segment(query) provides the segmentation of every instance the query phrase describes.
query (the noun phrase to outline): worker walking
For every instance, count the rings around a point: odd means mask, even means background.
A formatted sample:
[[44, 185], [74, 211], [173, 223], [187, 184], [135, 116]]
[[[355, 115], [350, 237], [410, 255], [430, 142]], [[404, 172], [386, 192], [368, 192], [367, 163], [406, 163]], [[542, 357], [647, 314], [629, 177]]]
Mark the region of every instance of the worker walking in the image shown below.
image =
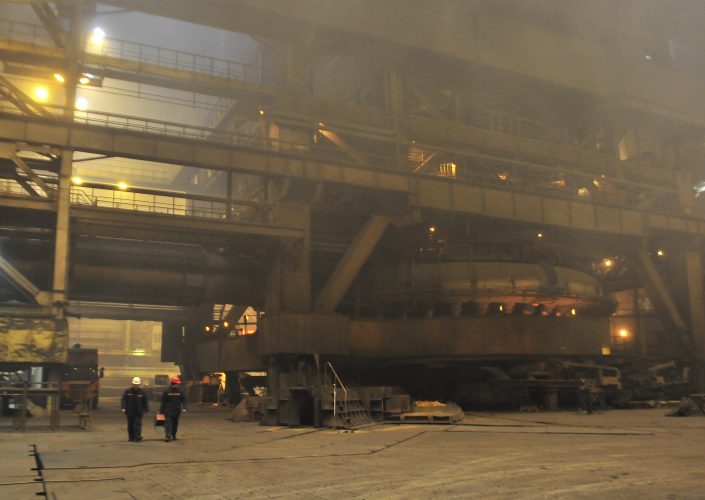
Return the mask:
[[180, 388], [181, 380], [177, 377], [170, 378], [170, 387], [164, 391], [160, 408], [160, 413], [165, 414], [165, 441], [168, 442], [176, 439], [180, 414], [186, 411], [186, 403], [184, 395]]
[[122, 397], [121, 404], [122, 412], [127, 416], [127, 425], [129, 441], [134, 442], [138, 442], [142, 441], [142, 436], [141, 432], [142, 424], [142, 417], [148, 410], [148, 406], [147, 397], [140, 387], [141, 383], [140, 377], [134, 377], [132, 380], [132, 386], [125, 391]]
[[588, 415], [591, 415], [593, 412], [593, 397], [594, 399], [593, 390], [593, 384], [589, 379], [585, 378], [579, 378], [578, 397], [579, 402], [579, 406], [578, 410], [585, 410]]

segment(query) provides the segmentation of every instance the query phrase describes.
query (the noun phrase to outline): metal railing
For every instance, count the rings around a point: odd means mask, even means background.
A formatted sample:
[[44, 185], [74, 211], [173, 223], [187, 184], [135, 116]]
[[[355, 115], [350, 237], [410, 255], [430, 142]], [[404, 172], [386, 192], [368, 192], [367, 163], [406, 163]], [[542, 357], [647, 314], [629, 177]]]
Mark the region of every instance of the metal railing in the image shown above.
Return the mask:
[[[278, 153], [282, 153], [313, 157], [317, 159], [362, 165], [372, 168], [383, 168], [397, 163], [389, 156], [358, 152], [355, 159], [338, 147], [330, 147], [302, 142], [286, 141], [248, 134], [227, 132], [210, 128], [119, 114], [94, 111], [75, 111], [73, 123], [110, 128], [211, 142]], [[22, 112], [6, 101], [0, 101], [0, 112], [24, 116]], [[44, 106], [55, 115], [57, 120], [64, 121], [62, 106]]]
[[336, 371], [331, 362], [326, 362], [324, 369], [324, 380], [328, 382], [328, 376], [327, 372], [329, 368], [334, 377], [332, 384], [333, 410], [333, 421], [335, 426], [337, 427], [337, 388], [336, 381], [340, 386], [344, 393], [343, 409], [344, 415], [348, 414], [347, 410], [348, 404], [348, 391]]
[[100, 46], [91, 45], [90, 40], [86, 46], [87, 53], [100, 55], [117, 59], [138, 62], [142, 64], [155, 66], [222, 79], [261, 85], [265, 84], [274, 86], [278, 83], [276, 78], [274, 69], [248, 63], [223, 59], [146, 44], [110, 38], [105, 38]]
[[[105, 37], [100, 44], [92, 44], [89, 36], [84, 47], [87, 53], [162, 67], [195, 74], [259, 85], [276, 85], [278, 80], [274, 68], [249, 63], [218, 58], [146, 44]], [[44, 45], [55, 45], [43, 26], [9, 19], [0, 19], [0, 40], [25, 43], [35, 46]]]
[[53, 45], [53, 41], [43, 26], [24, 22], [6, 19], [0, 19], [0, 40], [28, 43], [32, 45], [44, 45], [48, 44]]
[[60, 392], [59, 383], [55, 382], [0, 381], [0, 397], [12, 413], [12, 429], [23, 431], [27, 429], [27, 419], [32, 407], [37, 408], [38, 406], [32, 398], [45, 398], [46, 404], [45, 410], [48, 414], [48, 427], [54, 430], [59, 428], [60, 420], [59, 406]]
[[223, 220], [234, 220], [250, 222], [261, 222], [264, 218], [265, 204], [253, 202], [234, 200], [211, 200], [197, 199], [188, 195], [178, 196], [169, 193], [159, 194], [147, 194], [136, 192], [72, 186], [71, 193], [71, 203], [75, 205], [162, 214]]

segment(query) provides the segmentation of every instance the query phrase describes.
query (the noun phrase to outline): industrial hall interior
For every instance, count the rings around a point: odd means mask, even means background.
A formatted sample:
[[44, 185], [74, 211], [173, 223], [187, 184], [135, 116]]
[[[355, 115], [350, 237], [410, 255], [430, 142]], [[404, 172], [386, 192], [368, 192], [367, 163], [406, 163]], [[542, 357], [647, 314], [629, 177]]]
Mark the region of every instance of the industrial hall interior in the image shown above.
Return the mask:
[[[0, 2], [0, 463], [24, 472], [28, 444], [36, 461], [30, 486], [0, 470], [0, 489], [43, 485], [45, 495], [82, 499], [76, 481], [98, 481], [84, 497], [147, 498], [153, 476], [139, 466], [159, 462], [160, 453], [246, 468], [275, 454], [291, 486], [223, 483], [203, 498], [309, 497], [564, 496], [608, 494], [576, 472], [562, 471], [574, 491], [529, 481], [530, 491], [509, 490], [489, 473], [474, 494], [449, 471], [429, 483], [400, 465], [415, 454], [431, 472], [442, 441], [451, 460], [462, 439], [485, 439], [501, 470], [516, 466], [513, 453], [543, 446], [526, 428], [567, 429], [555, 450], [580, 449], [610, 462], [589, 439], [638, 439], [645, 457], [678, 421], [695, 430], [698, 419], [662, 419], [665, 413], [705, 415], [705, 2], [697, 0], [18, 0]], [[175, 383], [188, 403], [178, 441], [151, 451], [152, 415], [145, 419], [142, 444], [125, 442], [119, 398], [137, 380], [153, 414]], [[140, 491], [89, 476], [67, 475], [70, 468], [90, 467], [114, 440], [123, 467], [137, 467]], [[322, 473], [321, 485], [303, 481], [304, 462], [288, 463], [297, 439], [314, 450], [328, 446], [356, 463]], [[364, 468], [399, 482], [384, 493], [342, 478]], [[638, 471], [615, 474], [613, 494], [644, 493], [647, 479], [629, 482]], [[188, 470], [171, 498], [197, 497]], [[686, 465], [679, 467], [681, 486], [695, 482]], [[664, 482], [654, 496], [679, 494]], [[155, 456], [131, 463], [135, 449]], [[462, 477], [481, 473], [463, 461]], [[325, 489], [334, 476], [348, 489]], [[516, 431], [516, 439], [489, 433]], [[213, 471], [212, 485], [225, 480]]]

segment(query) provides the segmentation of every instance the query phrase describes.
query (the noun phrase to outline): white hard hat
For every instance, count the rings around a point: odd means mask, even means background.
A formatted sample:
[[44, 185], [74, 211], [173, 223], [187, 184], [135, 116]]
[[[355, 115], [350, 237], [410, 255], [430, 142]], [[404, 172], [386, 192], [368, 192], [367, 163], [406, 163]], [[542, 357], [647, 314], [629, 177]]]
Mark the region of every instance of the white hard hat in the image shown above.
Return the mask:
[[140, 385], [141, 383], [141, 381], [140, 377], [134, 377], [132, 380], [132, 384], [135, 385]]

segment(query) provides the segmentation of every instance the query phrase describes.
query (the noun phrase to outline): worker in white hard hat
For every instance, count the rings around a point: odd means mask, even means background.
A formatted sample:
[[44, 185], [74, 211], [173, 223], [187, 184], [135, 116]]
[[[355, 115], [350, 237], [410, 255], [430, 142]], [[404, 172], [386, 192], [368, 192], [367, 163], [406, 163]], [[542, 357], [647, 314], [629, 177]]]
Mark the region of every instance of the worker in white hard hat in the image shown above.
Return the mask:
[[131, 387], [126, 390], [122, 396], [121, 405], [122, 412], [127, 416], [127, 425], [129, 441], [134, 442], [138, 442], [142, 441], [141, 429], [142, 425], [142, 417], [144, 413], [148, 412], [148, 406], [147, 397], [140, 387], [141, 383], [140, 377], [133, 377]]

